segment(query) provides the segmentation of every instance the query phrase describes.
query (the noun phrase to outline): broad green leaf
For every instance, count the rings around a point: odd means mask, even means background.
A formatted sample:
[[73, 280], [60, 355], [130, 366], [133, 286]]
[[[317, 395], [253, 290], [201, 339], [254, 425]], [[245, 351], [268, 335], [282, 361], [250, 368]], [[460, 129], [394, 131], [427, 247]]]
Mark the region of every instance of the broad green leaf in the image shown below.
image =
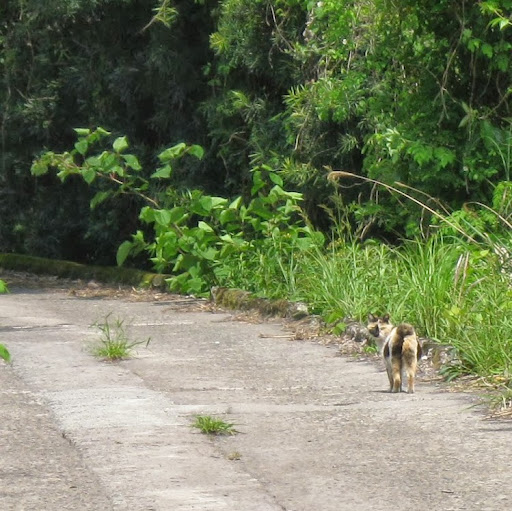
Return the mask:
[[255, 199], [249, 204], [248, 212], [253, 213], [266, 220], [270, 219], [274, 216], [272, 211], [268, 209], [261, 199]]
[[481, 48], [481, 50], [482, 54], [491, 59], [494, 53], [493, 48], [490, 44], [486, 43], [484, 43]]
[[68, 176], [72, 174], [76, 174], [76, 172], [74, 172], [67, 170], [62, 170], [57, 173], [57, 177], [63, 182], [65, 181]]
[[90, 135], [91, 131], [90, 129], [84, 128], [74, 128], [74, 131], [81, 137], [85, 137], [89, 135]]
[[235, 221], [237, 219], [237, 215], [236, 210], [232, 209], [224, 209], [220, 214], [219, 219], [221, 223], [222, 224], [226, 224], [226, 223]]
[[0, 344], [0, 358], [1, 358], [7, 362], [9, 363], [11, 361], [11, 357], [9, 352], [7, 348], [2, 344]]
[[216, 249], [212, 247], [208, 247], [207, 249], [202, 250], [198, 250], [198, 254], [203, 258], [209, 261], [213, 261], [218, 258], [219, 251]]
[[35, 161], [34, 161], [32, 165], [30, 170], [32, 175], [35, 176], [40, 176], [46, 174], [48, 171], [48, 165], [45, 163], [40, 159]]
[[94, 169], [88, 168], [81, 168], [80, 172], [83, 178], [87, 184], [91, 184], [94, 180], [96, 176], [96, 172]]
[[172, 171], [172, 167], [168, 164], [164, 165], [166, 166], [160, 168], [149, 177], [154, 178], [169, 178], [171, 175]]
[[81, 139], [75, 143], [74, 146], [77, 151], [82, 155], [85, 155], [88, 149], [88, 143], [86, 139]]
[[171, 215], [169, 210], [161, 209], [163, 210], [154, 210], [154, 216], [155, 222], [159, 225], [164, 226], [164, 227], [169, 225], [170, 223]]
[[302, 193], [298, 192], [290, 192], [285, 190], [276, 184], [270, 191], [268, 196], [271, 200], [275, 202], [276, 198], [288, 198], [294, 201], [302, 201], [303, 197]]
[[230, 208], [228, 209], [237, 209], [242, 205], [243, 201], [242, 196], [239, 196], [230, 203], [228, 207]]
[[134, 247], [135, 245], [141, 247], [141, 246], [145, 246], [146, 244], [144, 237], [144, 233], [142, 231], [138, 230], [132, 237], [134, 243]]
[[88, 157], [85, 161], [85, 165], [87, 165], [90, 167], [100, 167], [101, 165], [101, 161], [99, 157], [97, 156], [90, 156], [92, 157]]
[[214, 232], [214, 230], [210, 225], [203, 221], [199, 221], [198, 223], [198, 227], [202, 230], [208, 232]]
[[206, 215], [206, 213], [210, 213], [213, 208], [213, 204], [212, 197], [210, 196], [204, 196], [199, 199], [198, 204], [204, 211]]
[[166, 260], [175, 257], [178, 251], [178, 244], [177, 246], [178, 236], [174, 231], [170, 230], [159, 236], [158, 241], [159, 245], [161, 245], [162, 255]]
[[467, 46], [469, 50], [469, 51], [473, 52], [480, 47], [481, 43], [481, 40], [476, 38], [475, 38], [468, 40]]
[[216, 208], [227, 206], [228, 200], [224, 198], [220, 197], [210, 196], [204, 196], [199, 199], [200, 206], [207, 212], [210, 213], [214, 209], [218, 209]]
[[179, 224], [182, 220], [187, 218], [188, 216], [186, 208], [179, 206], [177, 206], [169, 210], [170, 218], [170, 223], [173, 224]]
[[225, 198], [221, 197], [211, 196], [212, 206], [213, 208], [217, 208], [226, 206], [228, 204], [228, 200]]
[[166, 163], [183, 155], [187, 149], [187, 145], [184, 143], [180, 143], [165, 150], [158, 155], [159, 160], [163, 163]]
[[188, 280], [187, 281], [187, 285], [185, 289], [187, 293], [197, 294], [206, 291], [207, 285], [206, 281], [203, 278], [199, 277], [195, 277], [197, 278], [192, 278]]
[[510, 20], [509, 19], [501, 18], [503, 19], [499, 19], [499, 26], [500, 30], [503, 30], [508, 27], [512, 24]]
[[229, 243], [231, 244], [233, 243], [233, 239], [231, 235], [227, 234], [226, 234], [219, 236], [219, 239], [225, 243]]
[[298, 249], [302, 251], [306, 251], [310, 249], [314, 244], [314, 240], [310, 239], [312, 238], [304, 237], [306, 238], [298, 238], [296, 241], [296, 245]]
[[269, 177], [272, 182], [277, 185], [281, 187], [284, 185], [282, 178], [277, 174], [274, 172], [269, 172]]
[[188, 153], [196, 157], [200, 160], [203, 158], [204, 154], [204, 150], [201, 146], [197, 145], [191, 145], [188, 149]]
[[0, 280], [0, 293], [8, 293], [9, 291], [6, 283], [2, 280]]
[[140, 171], [142, 168], [138, 159], [135, 155], [129, 154], [122, 156], [126, 163], [129, 167], [136, 171]]
[[100, 135], [105, 136], [107, 136], [111, 134], [112, 133], [108, 131], [101, 127], [99, 127], [94, 131]]
[[147, 223], [151, 223], [155, 221], [155, 210], [148, 206], [144, 206], [141, 210], [138, 218]]
[[102, 168], [101, 170], [104, 172], [109, 172], [111, 171], [113, 167], [118, 165], [118, 161], [116, 155], [113, 153], [106, 151], [105, 151], [99, 156], [100, 161], [100, 165]]
[[170, 291], [176, 291], [183, 292], [185, 291], [184, 287], [189, 277], [188, 273], [183, 273], [179, 275], [165, 280], [168, 283]]
[[110, 172], [118, 175], [119, 176], [124, 177], [125, 173], [124, 169], [120, 165], [116, 165], [112, 167], [111, 166]]
[[255, 195], [259, 190], [265, 186], [265, 183], [262, 178], [262, 174], [261, 171], [257, 170], [258, 171], [253, 171], [253, 185], [251, 189], [251, 195]]
[[323, 233], [319, 231], [313, 231], [311, 234], [312, 239], [313, 239], [318, 246], [321, 246], [325, 244], [325, 237]]
[[90, 208], [91, 210], [95, 209], [98, 205], [105, 201], [111, 194], [111, 192], [105, 191], [99, 191], [101, 192], [97, 192], [91, 200], [90, 203]]
[[117, 264], [118, 266], [122, 266], [129, 254], [132, 248], [133, 244], [132, 242], [128, 241], [124, 241], [119, 247], [117, 251], [116, 258]]
[[119, 137], [115, 140], [113, 144], [113, 148], [116, 153], [120, 153], [127, 149], [129, 146], [128, 141], [126, 136], [122, 136], [124, 137]]

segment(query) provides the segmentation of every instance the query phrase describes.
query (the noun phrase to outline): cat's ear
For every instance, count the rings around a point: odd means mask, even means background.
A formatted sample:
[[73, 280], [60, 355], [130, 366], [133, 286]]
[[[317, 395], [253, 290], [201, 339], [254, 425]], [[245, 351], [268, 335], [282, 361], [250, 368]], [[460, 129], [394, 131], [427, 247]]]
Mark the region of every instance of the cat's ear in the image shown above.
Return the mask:
[[389, 314], [385, 314], [382, 318], [382, 321], [388, 323], [390, 319], [390, 315]]
[[371, 313], [369, 313], [368, 316], [368, 320], [369, 322], [373, 322], [377, 321], [378, 318]]

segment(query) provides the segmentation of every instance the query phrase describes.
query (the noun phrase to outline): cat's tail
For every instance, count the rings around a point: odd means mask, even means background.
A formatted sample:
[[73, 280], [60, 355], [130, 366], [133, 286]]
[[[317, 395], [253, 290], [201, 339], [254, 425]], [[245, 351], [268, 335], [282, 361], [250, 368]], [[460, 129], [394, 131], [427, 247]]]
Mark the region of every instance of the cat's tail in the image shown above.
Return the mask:
[[405, 323], [398, 325], [396, 329], [396, 334], [402, 341], [403, 343], [403, 339], [408, 336], [416, 335], [415, 329], [412, 325]]
[[[419, 341], [414, 327], [409, 324], [405, 323], [398, 326], [396, 330], [397, 340], [397, 350], [399, 349], [402, 351], [402, 355], [409, 359], [409, 364], [413, 357], [417, 360], [420, 360], [423, 355], [422, 347]], [[406, 346], [404, 349], [404, 342], [407, 341]], [[400, 348], [398, 348], [399, 344]]]

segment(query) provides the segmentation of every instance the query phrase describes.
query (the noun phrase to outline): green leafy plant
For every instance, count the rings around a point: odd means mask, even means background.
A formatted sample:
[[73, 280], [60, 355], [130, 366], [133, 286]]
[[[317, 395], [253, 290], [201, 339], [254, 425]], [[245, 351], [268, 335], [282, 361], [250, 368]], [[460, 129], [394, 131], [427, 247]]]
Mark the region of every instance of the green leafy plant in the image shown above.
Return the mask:
[[[196, 190], [190, 192], [182, 199], [180, 204], [168, 209], [149, 207], [143, 208], [140, 215], [141, 220], [152, 225], [155, 233], [154, 241], [146, 242], [141, 231], [120, 246], [117, 261], [121, 264], [130, 253], [138, 253], [142, 250], [149, 252], [151, 260], [158, 271], [170, 271], [177, 274], [168, 280], [171, 290], [188, 293], [203, 294], [216, 284], [227, 284], [252, 289], [256, 288], [263, 289], [270, 280], [283, 282], [283, 275], [291, 275], [286, 269], [290, 264], [293, 268], [295, 253], [306, 251], [323, 243], [323, 235], [309, 226], [300, 207], [301, 194], [284, 190], [281, 176], [263, 164], [252, 171], [251, 199], [247, 201], [241, 196], [231, 199], [206, 195]], [[250, 273], [250, 279], [243, 280]]]
[[129, 339], [124, 326], [124, 320], [117, 318], [112, 321], [110, 317], [112, 312], [105, 317], [103, 322], [98, 322], [93, 325], [100, 331], [100, 339], [90, 347], [91, 352], [93, 355], [113, 361], [129, 358], [132, 354], [135, 347], [139, 345], [143, 345], [148, 346], [152, 338], [145, 340], [133, 341]]
[[[0, 344], [0, 356], [4, 361], [9, 363], [11, 360], [10, 352], [8, 350], [3, 344]], [[2, 280], [0, 280], [0, 293], [5, 293], [9, 292], [6, 283]]]
[[[96, 181], [105, 181], [112, 186], [97, 192], [91, 200], [90, 205], [92, 210], [106, 200], [117, 195], [126, 194], [135, 195], [140, 197], [153, 206], [158, 207], [157, 199], [149, 195], [149, 181], [142, 173], [142, 167], [137, 156], [126, 152], [129, 147], [129, 143], [126, 136], [117, 137], [111, 145], [111, 149], [106, 149], [97, 154], [89, 155], [91, 150], [110, 137], [111, 133], [101, 127], [96, 129], [78, 128], [74, 130], [78, 139], [71, 151], [60, 153], [48, 151], [34, 161], [31, 167], [31, 173], [35, 176], [45, 175], [50, 169], [56, 169], [58, 178], [63, 182], [71, 176], [80, 176], [87, 184], [91, 185]], [[186, 154], [191, 154], [200, 159], [203, 155], [203, 150], [200, 146], [181, 143], [162, 151], [158, 156], [161, 165], [151, 175], [151, 179], [168, 178], [172, 174], [172, 162], [181, 158]]]
[[202, 433], [210, 435], [233, 435], [239, 432], [234, 429], [235, 424], [226, 422], [220, 419], [209, 416], [199, 415], [195, 417], [195, 421], [192, 425], [192, 427], [199, 429]]
[[363, 348], [363, 352], [369, 355], [374, 355], [378, 354], [378, 348], [376, 345], [370, 344], [372, 345], [366, 344]]
[[[122, 194], [133, 194], [143, 199], [149, 204], [141, 209], [140, 220], [153, 228], [153, 239], [149, 239], [143, 230], [139, 230], [128, 240], [119, 245], [116, 262], [121, 266], [129, 256], [146, 252], [157, 271], [173, 273], [167, 281], [172, 291], [204, 295], [216, 284], [229, 284], [262, 289], [271, 281], [284, 282], [284, 287], [294, 288], [293, 271], [297, 263], [297, 255], [323, 244], [324, 236], [310, 226], [301, 208], [302, 194], [285, 190], [282, 178], [270, 166], [260, 165], [252, 170], [251, 198], [247, 201], [241, 196], [231, 199], [208, 195], [198, 190], [180, 192], [171, 185], [165, 185], [164, 201], [173, 203], [170, 207], [163, 207], [150, 183], [157, 180], [159, 184], [172, 177], [172, 162], [188, 154], [201, 158], [203, 154], [202, 148], [196, 145], [178, 144], [161, 152], [158, 156], [161, 165], [147, 179], [142, 176], [139, 161], [135, 155], [125, 153], [129, 145], [125, 136], [114, 139], [112, 149], [87, 157], [89, 149], [110, 135], [105, 129], [98, 128], [93, 131], [86, 129], [75, 129], [78, 139], [72, 151], [61, 153], [47, 152], [32, 164], [32, 173], [37, 176], [47, 173], [50, 168], [56, 168], [58, 177], [64, 181], [71, 175], [79, 176], [91, 185], [97, 180], [107, 181], [110, 187], [97, 192], [91, 201], [91, 209], [107, 199]], [[246, 286], [250, 280], [253, 286]]]

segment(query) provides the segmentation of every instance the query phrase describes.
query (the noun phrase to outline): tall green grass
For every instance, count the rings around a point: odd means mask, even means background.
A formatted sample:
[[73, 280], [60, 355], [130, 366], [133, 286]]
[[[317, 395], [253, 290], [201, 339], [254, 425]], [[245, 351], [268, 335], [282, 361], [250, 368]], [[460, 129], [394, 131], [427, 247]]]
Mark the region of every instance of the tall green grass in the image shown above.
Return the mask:
[[413, 323], [421, 334], [454, 348], [460, 361], [459, 372], [487, 376], [499, 374], [508, 377], [512, 369], [512, 276], [501, 272], [497, 258], [492, 251], [458, 240], [435, 237], [427, 241], [410, 241], [397, 248], [382, 246], [362, 246], [352, 242], [327, 255], [315, 254], [301, 282], [305, 291], [304, 297], [309, 302], [319, 304], [323, 315], [327, 317], [330, 311], [339, 311], [339, 316], [351, 316], [363, 321], [369, 312], [390, 313], [395, 322], [407, 321]]
[[422, 206], [437, 222], [438, 232], [425, 239], [409, 240], [396, 247], [374, 241], [363, 243], [356, 241], [347, 226], [339, 222], [340, 235], [326, 248], [317, 246], [307, 250], [295, 250], [292, 244], [280, 245], [269, 240], [267, 244], [237, 260], [223, 285], [243, 287], [270, 297], [284, 297], [307, 302], [315, 313], [332, 320], [349, 317], [365, 322], [368, 313], [389, 313], [396, 323], [406, 321], [414, 324], [420, 334], [454, 349], [458, 363], [448, 368], [451, 375], [467, 373], [487, 377], [499, 375], [512, 383], [512, 225], [506, 217], [486, 206], [479, 205], [488, 217], [495, 217], [496, 232], [491, 234], [462, 210], [451, 215], [445, 210], [438, 212], [401, 190], [399, 182], [393, 186], [344, 172], [331, 172], [336, 177], [365, 179]]
[[244, 267], [237, 267], [237, 274], [249, 280], [257, 274], [265, 284], [267, 296], [284, 296], [307, 302], [315, 312], [326, 318], [342, 318], [349, 317], [364, 321], [369, 313], [389, 313], [395, 322], [407, 321], [415, 325], [420, 334], [455, 349], [459, 363], [452, 371], [485, 376], [499, 375], [512, 376], [512, 275], [500, 271], [500, 263], [492, 247], [455, 238], [438, 235], [426, 240], [407, 241], [397, 248], [375, 242], [339, 241], [332, 243], [328, 250], [317, 249], [292, 255], [274, 250], [270, 256], [260, 253]]

